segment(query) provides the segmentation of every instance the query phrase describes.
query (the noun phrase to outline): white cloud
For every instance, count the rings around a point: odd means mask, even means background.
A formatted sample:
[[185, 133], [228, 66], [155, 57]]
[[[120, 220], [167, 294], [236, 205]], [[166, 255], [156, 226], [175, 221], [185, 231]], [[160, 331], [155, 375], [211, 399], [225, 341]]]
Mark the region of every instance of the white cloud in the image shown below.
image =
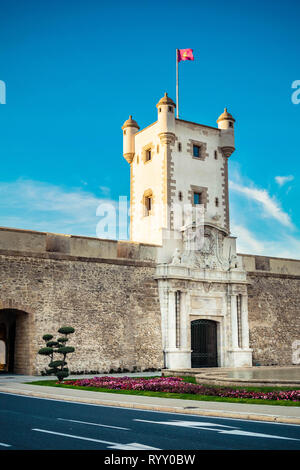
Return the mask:
[[42, 231], [79, 235], [96, 236], [96, 228], [100, 218], [96, 214], [97, 209], [101, 203], [110, 204], [116, 207], [116, 202], [109, 199], [96, 197], [94, 194], [80, 189], [66, 189], [48, 183], [28, 180], [18, 180], [13, 182], [0, 182], [0, 225]]
[[276, 175], [275, 180], [279, 185], [280, 186], [282, 186], [288, 182], [289, 182], [294, 180], [294, 176], [292, 175], [288, 175], [290, 176], [277, 176]]
[[[282, 207], [278, 200], [265, 189], [257, 188], [251, 180], [246, 180], [241, 174], [239, 167], [237, 167], [233, 176], [232, 181], [229, 182], [231, 203], [230, 211], [231, 217], [231, 229], [232, 235], [237, 237], [237, 252], [244, 253], [285, 258], [299, 259], [300, 247], [300, 243], [298, 227], [293, 223], [289, 215]], [[294, 177], [291, 175], [281, 178], [288, 178], [290, 182]], [[270, 221], [267, 223], [263, 223], [267, 216]], [[255, 204], [245, 204], [246, 200]], [[262, 209], [258, 211], [258, 206]]]
[[0, 206], [5, 206], [10, 205], [27, 208], [30, 202], [30, 209], [34, 210], [52, 212], [52, 211], [64, 213], [81, 213], [86, 209], [98, 204], [100, 200], [90, 193], [79, 190], [65, 190], [61, 187], [46, 183], [28, 180], [16, 180], [18, 181], [7, 183], [0, 183], [0, 195], [1, 197]]
[[256, 239], [255, 235], [248, 230], [245, 226], [237, 224], [231, 224], [231, 231], [233, 235], [237, 237], [237, 251], [241, 253], [258, 254], [256, 255], [264, 254], [265, 248], [265, 244], [262, 242]]
[[283, 234], [276, 240], [270, 238], [273, 234], [263, 236], [263, 239], [258, 239], [257, 236], [246, 227], [241, 225], [232, 224], [232, 235], [237, 236], [237, 252], [243, 254], [248, 254], [269, 256], [279, 258], [299, 259], [300, 247], [300, 240], [287, 234]]
[[267, 190], [254, 188], [230, 181], [229, 186], [230, 189], [241, 194], [247, 198], [259, 203], [264, 210], [264, 215], [277, 220], [280, 224], [293, 229], [293, 225], [288, 214], [282, 210], [278, 202], [275, 198], [270, 196]]
[[103, 195], [108, 197], [110, 195], [111, 189], [109, 187], [105, 186], [99, 186], [99, 188], [100, 190]]

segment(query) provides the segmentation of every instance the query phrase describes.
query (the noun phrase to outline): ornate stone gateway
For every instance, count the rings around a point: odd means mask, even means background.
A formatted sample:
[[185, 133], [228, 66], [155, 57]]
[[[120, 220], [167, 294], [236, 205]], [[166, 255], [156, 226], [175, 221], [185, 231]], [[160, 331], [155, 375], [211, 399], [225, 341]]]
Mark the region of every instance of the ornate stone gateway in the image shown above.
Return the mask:
[[211, 367], [217, 367], [217, 323], [213, 321], [204, 319], [199, 319], [191, 322], [191, 347], [192, 351], [191, 356], [191, 364], [192, 368]]
[[162, 332], [165, 368], [238, 367], [247, 367], [252, 365], [252, 351], [249, 347], [249, 333], [248, 320], [247, 275], [242, 264], [242, 260], [236, 255], [235, 238], [229, 236], [222, 230], [210, 224], [202, 224], [191, 223], [181, 228], [182, 239], [178, 238], [178, 242], [172, 257], [165, 257], [164, 262], [157, 264], [156, 275], [159, 287], [162, 321]]

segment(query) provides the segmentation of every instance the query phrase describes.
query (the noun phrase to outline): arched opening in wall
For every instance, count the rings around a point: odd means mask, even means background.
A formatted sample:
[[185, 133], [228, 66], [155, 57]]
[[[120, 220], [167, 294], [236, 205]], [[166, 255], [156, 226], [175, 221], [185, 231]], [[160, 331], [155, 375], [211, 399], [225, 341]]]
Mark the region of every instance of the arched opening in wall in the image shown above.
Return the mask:
[[0, 372], [5, 370], [6, 364], [6, 341], [5, 343], [6, 333], [5, 326], [4, 324], [0, 324]]
[[191, 364], [192, 368], [211, 367], [218, 367], [217, 335], [217, 322], [210, 320], [203, 319], [199, 319], [191, 322]]
[[31, 316], [27, 313], [23, 311], [14, 309], [2, 309], [0, 312], [0, 372], [20, 374], [32, 374], [32, 340], [31, 336], [32, 330], [30, 327]]

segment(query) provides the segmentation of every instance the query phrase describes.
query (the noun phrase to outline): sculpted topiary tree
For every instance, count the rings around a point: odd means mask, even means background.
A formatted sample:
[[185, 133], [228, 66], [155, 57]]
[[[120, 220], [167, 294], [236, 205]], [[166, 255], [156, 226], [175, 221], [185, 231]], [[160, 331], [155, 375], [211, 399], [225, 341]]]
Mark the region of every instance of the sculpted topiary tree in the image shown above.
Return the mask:
[[[43, 339], [46, 343], [46, 347], [42, 348], [38, 351], [38, 354], [48, 356], [50, 361], [48, 365], [49, 369], [44, 370], [46, 375], [50, 375], [54, 374], [60, 382], [69, 375], [69, 370], [66, 366], [67, 364], [66, 359], [67, 355], [75, 351], [75, 348], [66, 346], [67, 341], [69, 340], [68, 335], [72, 334], [75, 331], [73, 327], [65, 326], [59, 328], [58, 333], [64, 335], [53, 341], [53, 335], [49, 334], [44, 334]], [[58, 354], [62, 356], [62, 358], [58, 360], [54, 360], [54, 354]]]

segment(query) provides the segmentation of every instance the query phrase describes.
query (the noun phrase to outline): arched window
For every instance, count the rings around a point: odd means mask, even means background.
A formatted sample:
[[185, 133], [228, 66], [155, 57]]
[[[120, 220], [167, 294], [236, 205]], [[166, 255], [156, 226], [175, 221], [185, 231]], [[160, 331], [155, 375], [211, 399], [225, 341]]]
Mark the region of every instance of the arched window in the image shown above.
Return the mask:
[[149, 149], [147, 150], [146, 151], [146, 161], [150, 161], [152, 158], [152, 151], [153, 150]]
[[144, 192], [143, 197], [144, 216], [154, 215], [153, 214], [153, 193], [151, 189], [149, 189]]
[[148, 144], [144, 146], [142, 150], [141, 157], [144, 163], [147, 163], [152, 161], [154, 152], [155, 152], [155, 147], [152, 143], [148, 143]]

